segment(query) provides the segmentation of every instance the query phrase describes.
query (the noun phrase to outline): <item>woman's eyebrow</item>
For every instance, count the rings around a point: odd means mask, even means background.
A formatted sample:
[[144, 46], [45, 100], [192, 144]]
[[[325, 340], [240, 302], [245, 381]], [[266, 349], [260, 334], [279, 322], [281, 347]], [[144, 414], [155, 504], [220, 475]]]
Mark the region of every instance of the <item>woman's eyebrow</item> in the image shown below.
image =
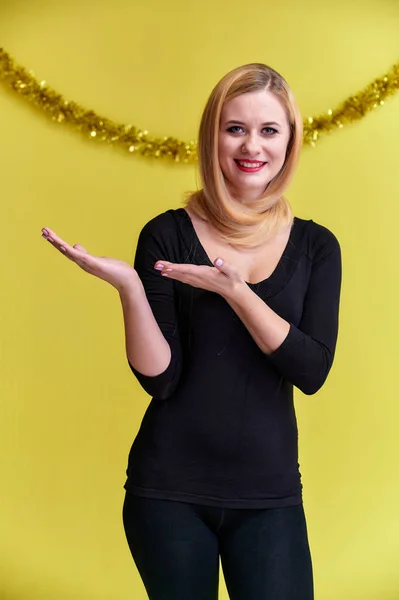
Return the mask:
[[[241, 125], [245, 125], [245, 123], [237, 120], [228, 120], [230, 121], [226, 122], [226, 125], [233, 124]], [[272, 126], [272, 125], [280, 127], [280, 124], [276, 122], [266, 122], [261, 125], [263, 127], [268, 126]]]

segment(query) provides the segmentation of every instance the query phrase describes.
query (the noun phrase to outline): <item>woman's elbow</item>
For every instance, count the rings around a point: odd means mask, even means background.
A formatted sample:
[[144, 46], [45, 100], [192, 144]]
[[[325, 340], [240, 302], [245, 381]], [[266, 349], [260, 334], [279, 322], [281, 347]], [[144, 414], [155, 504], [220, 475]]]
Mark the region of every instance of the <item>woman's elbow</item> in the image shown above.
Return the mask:
[[300, 382], [297, 386], [305, 395], [310, 396], [316, 394], [321, 388], [324, 384], [325, 383], [325, 379], [321, 380], [312, 380]]
[[298, 382], [296, 386], [306, 395], [310, 396], [315, 394], [322, 388], [326, 381], [332, 365], [332, 360], [325, 360], [322, 365], [316, 366], [309, 372], [306, 373]]

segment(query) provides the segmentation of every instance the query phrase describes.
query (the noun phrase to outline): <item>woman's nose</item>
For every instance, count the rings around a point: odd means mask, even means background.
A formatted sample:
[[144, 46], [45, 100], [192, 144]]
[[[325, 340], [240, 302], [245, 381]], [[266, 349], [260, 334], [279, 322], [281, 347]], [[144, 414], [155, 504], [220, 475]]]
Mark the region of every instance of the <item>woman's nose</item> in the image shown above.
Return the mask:
[[253, 156], [259, 154], [261, 150], [261, 146], [260, 141], [257, 137], [258, 136], [248, 136], [244, 142], [242, 146], [242, 149], [243, 153]]

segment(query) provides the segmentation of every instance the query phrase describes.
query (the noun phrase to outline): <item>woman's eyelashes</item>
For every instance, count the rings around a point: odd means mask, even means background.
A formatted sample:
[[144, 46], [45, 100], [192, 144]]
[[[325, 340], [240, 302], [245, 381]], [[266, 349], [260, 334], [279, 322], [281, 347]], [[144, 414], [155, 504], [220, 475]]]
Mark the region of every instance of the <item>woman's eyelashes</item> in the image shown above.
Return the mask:
[[267, 129], [270, 133], [266, 134], [268, 135], [272, 135], [280, 133], [276, 129], [269, 127], [266, 128], [265, 128], [261, 131], [266, 131]]
[[[227, 132], [235, 134], [240, 134], [245, 133], [245, 131], [242, 127], [237, 125], [238, 126], [232, 126], [227, 129]], [[262, 134], [269, 136], [272, 135], [278, 134], [277, 130], [271, 127], [266, 127], [261, 130]]]

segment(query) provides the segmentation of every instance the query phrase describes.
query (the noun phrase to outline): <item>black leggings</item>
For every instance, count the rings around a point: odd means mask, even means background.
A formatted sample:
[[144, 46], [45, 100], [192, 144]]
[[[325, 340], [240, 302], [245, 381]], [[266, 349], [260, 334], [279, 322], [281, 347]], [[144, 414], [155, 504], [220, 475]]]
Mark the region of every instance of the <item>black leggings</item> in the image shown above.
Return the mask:
[[125, 532], [132, 555], [150, 600], [216, 600], [218, 596], [219, 570], [219, 555], [230, 600], [314, 600], [312, 568], [305, 517], [302, 505], [291, 507], [267, 509], [225, 509], [182, 502], [136, 497], [127, 492], [123, 510]]

